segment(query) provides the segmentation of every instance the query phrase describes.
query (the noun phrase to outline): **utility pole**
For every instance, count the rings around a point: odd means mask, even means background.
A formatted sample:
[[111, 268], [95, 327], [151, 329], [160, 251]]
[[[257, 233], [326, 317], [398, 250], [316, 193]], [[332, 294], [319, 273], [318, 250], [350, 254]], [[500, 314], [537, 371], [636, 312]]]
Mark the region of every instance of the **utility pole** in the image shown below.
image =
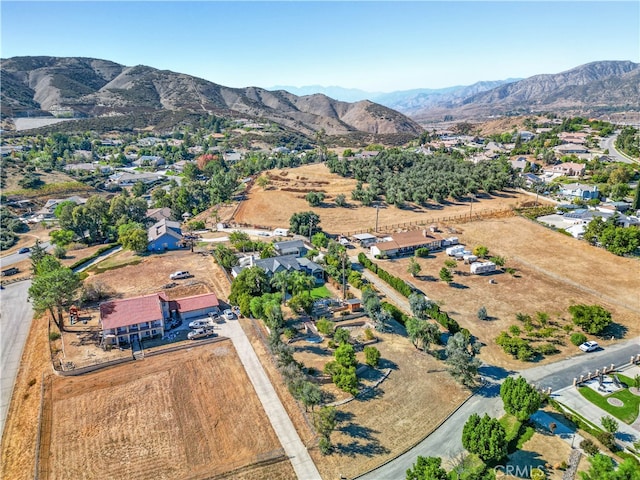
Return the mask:
[[472, 210], [473, 202], [475, 198], [475, 196], [472, 192], [472, 194], [470, 194], [470, 221], [472, 218]]
[[342, 257], [342, 273], [343, 293], [343, 300], [346, 300], [346, 285], [345, 272], [345, 268], [346, 252], [343, 252]]
[[377, 204], [376, 207], [376, 216], [375, 229], [375, 233], [379, 232], [378, 231], [378, 227], [379, 209], [379, 204]]

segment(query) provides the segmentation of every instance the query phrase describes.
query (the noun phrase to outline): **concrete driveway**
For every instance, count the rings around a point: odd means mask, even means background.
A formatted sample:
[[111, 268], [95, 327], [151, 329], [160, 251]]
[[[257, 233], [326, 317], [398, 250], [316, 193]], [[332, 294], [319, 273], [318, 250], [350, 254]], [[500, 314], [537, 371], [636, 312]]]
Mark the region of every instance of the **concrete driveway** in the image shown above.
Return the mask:
[[216, 333], [231, 339], [240, 359], [269, 419], [271, 424], [299, 479], [310, 480], [321, 480], [320, 475], [306, 448], [302, 442], [253, 348], [237, 320], [229, 320], [217, 326]]

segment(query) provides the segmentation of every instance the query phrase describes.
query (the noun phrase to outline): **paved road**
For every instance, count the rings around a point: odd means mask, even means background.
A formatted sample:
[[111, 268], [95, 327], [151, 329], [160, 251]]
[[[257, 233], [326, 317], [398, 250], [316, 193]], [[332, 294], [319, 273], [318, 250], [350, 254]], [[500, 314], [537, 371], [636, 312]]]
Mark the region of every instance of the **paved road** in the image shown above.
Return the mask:
[[551, 387], [554, 392], [573, 384], [573, 379], [606, 366], [608, 367], [612, 364], [619, 366], [629, 362], [631, 356], [640, 355], [640, 336], [594, 352], [584, 353], [577, 353], [573, 357], [550, 364], [524, 370], [520, 373], [529, 381], [544, 388]]
[[[481, 368], [481, 372], [488, 383], [483, 387], [467, 401], [437, 429], [418, 445], [390, 462], [358, 478], [364, 480], [395, 479], [403, 479], [406, 475], [406, 470], [412, 467], [418, 456], [431, 456], [440, 457], [444, 459], [452, 458], [463, 450], [461, 440], [463, 427], [471, 414], [476, 413], [482, 416], [486, 413], [493, 417], [501, 417], [504, 413], [499, 393], [499, 384], [507, 374], [504, 370], [486, 366]], [[428, 411], [428, 406], [425, 406], [425, 415]]]
[[307, 450], [301, 440], [249, 341], [241, 327], [237, 321], [232, 320], [220, 325], [219, 334], [231, 338], [249, 378], [252, 383], [278, 438], [291, 462], [298, 478], [305, 480], [321, 480], [320, 475]]
[[638, 163], [616, 150], [615, 145], [615, 141], [617, 137], [619, 132], [617, 132], [612, 135], [603, 139], [600, 143], [600, 147], [603, 151], [609, 149], [609, 154], [607, 155], [617, 160], [615, 161], [626, 163]]
[[[464, 424], [472, 413], [483, 415], [487, 412], [490, 416], [498, 417], [504, 414], [499, 393], [499, 385], [508, 374], [517, 375], [517, 372], [509, 372], [497, 367], [483, 366], [480, 371], [487, 384], [464, 404], [436, 430], [414, 448], [386, 464], [358, 478], [369, 480], [384, 478], [404, 478], [406, 470], [412, 466], [418, 456], [439, 456], [445, 460], [454, 456], [463, 449], [461, 442], [461, 434]], [[612, 346], [598, 352], [590, 352], [551, 364], [525, 370], [520, 373], [530, 381], [544, 387], [551, 387], [554, 391], [564, 389], [572, 384], [573, 378], [583, 373], [614, 364], [618, 366], [629, 361], [631, 355], [640, 353], [640, 336]]]
[[[29, 259], [31, 256], [31, 252], [26, 253], [22, 254], [16, 252], [11, 254], [10, 254], [0, 258], [0, 264], [2, 268], [21, 261], [25, 259]], [[41, 242], [41, 246], [46, 250], [51, 246], [50, 242]]]
[[33, 316], [31, 304], [27, 302], [28, 292], [31, 282], [27, 280], [10, 284], [0, 291], [0, 364], [3, 368], [0, 368], [0, 436], [3, 431], [18, 370], [20, 365], [22, 354]]

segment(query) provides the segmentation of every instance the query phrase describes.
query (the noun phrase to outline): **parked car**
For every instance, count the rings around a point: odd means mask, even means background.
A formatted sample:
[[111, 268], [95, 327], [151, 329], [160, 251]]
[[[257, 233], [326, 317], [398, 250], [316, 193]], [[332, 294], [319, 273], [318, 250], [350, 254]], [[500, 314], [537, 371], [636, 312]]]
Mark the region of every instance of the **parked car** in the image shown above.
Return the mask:
[[212, 321], [209, 319], [202, 319], [200, 320], [196, 320], [189, 323], [189, 328], [193, 329], [197, 329], [201, 328], [210, 327], [213, 325]]
[[222, 316], [227, 320], [231, 320], [235, 318], [234, 312], [230, 309], [225, 309]]
[[587, 341], [579, 346], [579, 349], [585, 352], [590, 352], [599, 349], [599, 345], [597, 342], [593, 341]]
[[177, 271], [169, 275], [169, 278], [172, 280], [188, 278], [192, 276], [188, 271]]
[[216, 335], [212, 328], [200, 328], [195, 330], [188, 333], [187, 336], [188, 339], [192, 340]]
[[18, 250], [19, 255], [20, 254], [28, 253], [30, 252], [30, 248], [28, 247], [23, 247]]

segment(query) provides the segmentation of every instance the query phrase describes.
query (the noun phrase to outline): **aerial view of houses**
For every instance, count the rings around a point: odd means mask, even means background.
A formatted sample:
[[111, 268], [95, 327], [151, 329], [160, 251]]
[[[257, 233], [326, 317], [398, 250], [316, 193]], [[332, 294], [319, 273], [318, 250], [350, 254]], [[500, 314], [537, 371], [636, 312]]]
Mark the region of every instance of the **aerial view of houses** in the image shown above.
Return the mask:
[[[0, 479], [28, 479], [438, 479], [640, 479], [640, 109], [635, 101], [640, 72], [636, 2], [554, 2], [552, 10], [528, 3], [339, 2], [334, 4], [260, 2], [250, 8], [231, 2], [159, 2], [146, 6], [125, 2], [87, 4], [3, 2], [0, 121], [0, 432]], [[367, 26], [338, 36], [329, 25]]]

